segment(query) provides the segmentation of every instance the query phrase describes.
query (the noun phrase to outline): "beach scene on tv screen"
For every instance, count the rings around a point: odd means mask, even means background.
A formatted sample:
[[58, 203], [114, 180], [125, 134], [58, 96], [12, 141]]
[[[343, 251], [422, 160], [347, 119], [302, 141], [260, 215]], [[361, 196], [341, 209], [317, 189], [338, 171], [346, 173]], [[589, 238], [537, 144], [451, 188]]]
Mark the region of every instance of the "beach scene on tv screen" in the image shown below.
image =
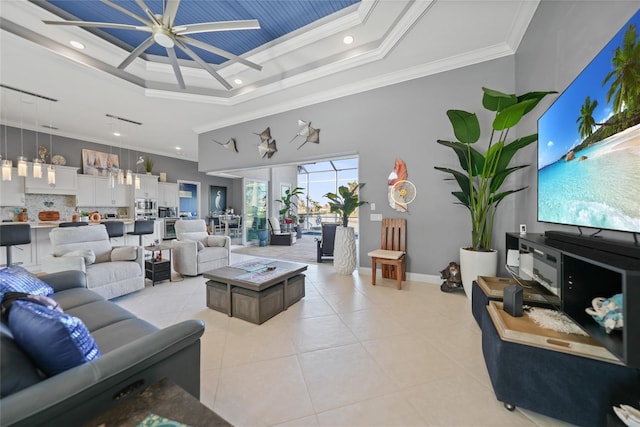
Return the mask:
[[557, 99], [538, 121], [538, 221], [634, 232], [640, 232], [640, 39], [640, 10], [629, 21]]

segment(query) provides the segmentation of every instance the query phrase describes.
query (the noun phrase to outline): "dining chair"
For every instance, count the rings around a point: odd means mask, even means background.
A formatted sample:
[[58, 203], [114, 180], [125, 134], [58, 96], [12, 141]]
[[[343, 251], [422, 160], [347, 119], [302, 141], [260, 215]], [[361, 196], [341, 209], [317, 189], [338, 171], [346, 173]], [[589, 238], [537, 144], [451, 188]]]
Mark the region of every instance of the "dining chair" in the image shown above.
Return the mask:
[[401, 290], [402, 281], [406, 280], [406, 220], [397, 218], [386, 218], [382, 220], [381, 231], [381, 248], [367, 253], [372, 259], [372, 285], [376, 285], [376, 280], [377, 264], [381, 264], [382, 278], [397, 279], [397, 289]]

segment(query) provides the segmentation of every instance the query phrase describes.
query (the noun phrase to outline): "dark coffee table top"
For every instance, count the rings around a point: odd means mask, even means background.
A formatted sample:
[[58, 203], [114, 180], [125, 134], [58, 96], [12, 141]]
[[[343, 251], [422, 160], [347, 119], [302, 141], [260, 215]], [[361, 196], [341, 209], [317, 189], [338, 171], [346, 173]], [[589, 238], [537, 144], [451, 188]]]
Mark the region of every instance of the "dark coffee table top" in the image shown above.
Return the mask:
[[203, 273], [203, 277], [217, 281], [252, 290], [259, 291], [263, 290], [299, 274], [308, 269], [306, 264], [295, 263], [263, 258], [263, 259], [247, 261], [229, 266], [220, 268]]

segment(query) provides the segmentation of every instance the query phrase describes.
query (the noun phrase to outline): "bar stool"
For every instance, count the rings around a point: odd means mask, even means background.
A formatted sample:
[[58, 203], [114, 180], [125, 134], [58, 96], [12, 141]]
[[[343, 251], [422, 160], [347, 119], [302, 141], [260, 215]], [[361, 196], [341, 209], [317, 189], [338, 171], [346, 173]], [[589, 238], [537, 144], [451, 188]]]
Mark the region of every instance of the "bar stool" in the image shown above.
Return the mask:
[[31, 243], [31, 233], [29, 224], [4, 224], [0, 226], [0, 246], [6, 246], [6, 266], [8, 267], [12, 265], [12, 246]]
[[153, 220], [136, 220], [134, 224], [134, 231], [126, 233], [129, 235], [139, 235], [139, 246], [143, 246], [142, 236], [152, 234], [154, 233], [154, 229], [155, 221]]
[[119, 237], [124, 236], [124, 223], [121, 221], [105, 221], [100, 223], [104, 225], [110, 238]]

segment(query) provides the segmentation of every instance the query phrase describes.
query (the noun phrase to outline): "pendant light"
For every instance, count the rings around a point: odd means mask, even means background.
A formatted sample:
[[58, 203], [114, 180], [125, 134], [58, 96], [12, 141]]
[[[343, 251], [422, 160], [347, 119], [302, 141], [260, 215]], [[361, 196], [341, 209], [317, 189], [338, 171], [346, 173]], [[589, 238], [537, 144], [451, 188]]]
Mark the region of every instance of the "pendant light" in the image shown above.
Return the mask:
[[47, 173], [48, 183], [51, 186], [55, 186], [56, 182], [56, 176], [55, 169], [52, 163], [53, 156], [52, 145], [52, 134], [51, 129], [52, 131], [51, 109], [51, 105], [49, 105], [49, 130], [50, 148], [49, 152], [50, 156], [50, 163], [47, 169]]
[[5, 158], [2, 162], [2, 181], [11, 181], [12, 177], [12, 161], [8, 159], [7, 135], [7, 127], [5, 123], [4, 127], [5, 151]]
[[35, 142], [35, 155], [32, 166], [33, 168], [33, 177], [38, 179], [42, 179], [42, 162], [38, 156], [39, 144], [38, 145], [39, 133], [39, 120], [38, 101], [36, 98], [36, 119]]
[[[141, 186], [140, 179], [138, 175], [139, 171], [139, 165], [144, 161], [141, 155], [139, 157], [136, 162], [136, 174], [134, 182], [135, 182], [135, 189], [138, 190], [139, 190]], [[136, 156], [138, 156], [138, 153], [136, 153]]]
[[120, 143], [119, 154], [119, 160], [117, 177], [118, 185], [124, 185], [125, 179], [124, 173], [124, 169], [120, 166], [122, 166], [122, 146]]
[[[12, 175], [12, 161], [8, 159], [7, 135], [7, 126], [5, 123], [4, 127], [5, 153], [5, 159], [2, 160], [1, 165], [2, 177], [2, 181], [11, 181]], [[3, 97], [3, 104], [6, 97]], [[2, 109], [6, 112], [6, 107]], [[2, 157], [0, 154], [0, 160]], [[1, 152], [1, 145], [0, 150]], [[0, 135], [1, 138], [1, 132]]]
[[24, 105], [25, 101], [21, 98], [21, 115], [20, 119], [21, 123], [20, 136], [21, 150], [21, 154], [18, 158], [17, 165], [18, 172], [18, 176], [23, 177], [27, 177], [27, 159], [24, 155], [24, 151], [23, 140], [24, 142], [23, 133], [24, 129], [23, 118], [23, 113]]
[[127, 149], [127, 167], [128, 169], [126, 171], [126, 185], [130, 186], [133, 185], [133, 181], [132, 172], [130, 168], [130, 151], [131, 150]]

